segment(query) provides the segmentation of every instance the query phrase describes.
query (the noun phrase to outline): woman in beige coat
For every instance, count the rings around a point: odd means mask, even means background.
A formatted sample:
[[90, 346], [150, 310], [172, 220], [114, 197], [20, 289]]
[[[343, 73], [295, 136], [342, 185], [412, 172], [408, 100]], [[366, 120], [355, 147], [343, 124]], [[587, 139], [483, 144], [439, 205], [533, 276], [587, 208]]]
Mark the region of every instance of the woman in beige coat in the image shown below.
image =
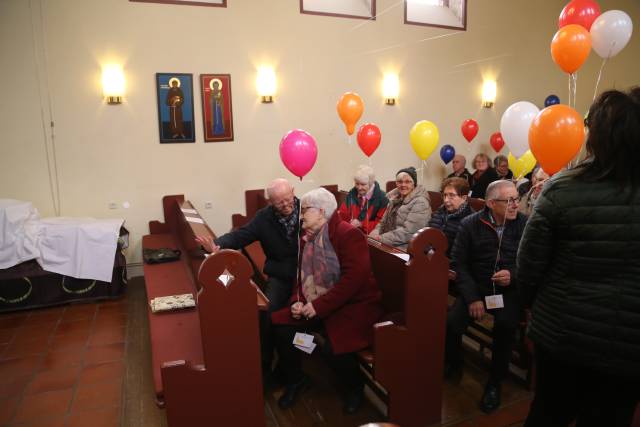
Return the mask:
[[407, 245], [414, 233], [427, 225], [431, 215], [431, 211], [428, 193], [421, 185], [417, 185], [417, 174], [414, 167], [402, 169], [396, 174], [396, 188], [387, 194], [389, 203], [383, 217], [376, 227], [370, 234], [370, 236], [386, 244], [406, 250]]

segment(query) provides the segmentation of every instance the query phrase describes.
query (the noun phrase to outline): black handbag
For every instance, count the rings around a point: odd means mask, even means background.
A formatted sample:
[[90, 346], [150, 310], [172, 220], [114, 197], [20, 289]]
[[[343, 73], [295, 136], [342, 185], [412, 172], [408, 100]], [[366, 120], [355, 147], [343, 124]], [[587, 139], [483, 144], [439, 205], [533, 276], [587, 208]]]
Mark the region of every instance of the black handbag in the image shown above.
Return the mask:
[[177, 249], [165, 248], [160, 248], [156, 249], [143, 249], [143, 259], [145, 263], [149, 264], [153, 264], [169, 262], [176, 261], [180, 259], [181, 251]]

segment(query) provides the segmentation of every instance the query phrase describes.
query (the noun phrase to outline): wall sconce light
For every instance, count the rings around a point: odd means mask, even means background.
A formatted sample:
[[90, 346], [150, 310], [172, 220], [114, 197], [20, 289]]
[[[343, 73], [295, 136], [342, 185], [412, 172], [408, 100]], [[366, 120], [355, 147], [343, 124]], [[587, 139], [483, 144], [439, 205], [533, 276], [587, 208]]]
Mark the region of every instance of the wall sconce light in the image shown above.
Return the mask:
[[385, 99], [385, 104], [390, 105], [395, 105], [397, 99], [399, 94], [399, 80], [398, 75], [394, 74], [385, 74], [383, 81], [383, 96]]
[[495, 81], [491, 80], [487, 80], [483, 82], [482, 97], [482, 106], [486, 108], [491, 108], [494, 104], [496, 99], [497, 85]]
[[102, 80], [103, 90], [103, 94], [107, 103], [111, 105], [121, 104], [122, 103], [125, 90], [125, 80], [122, 68], [117, 65], [110, 65], [103, 68]]
[[258, 72], [256, 81], [256, 85], [258, 93], [261, 98], [261, 103], [269, 103], [273, 102], [273, 97], [276, 91], [276, 78], [274, 70], [272, 68], [264, 66], [258, 67]]

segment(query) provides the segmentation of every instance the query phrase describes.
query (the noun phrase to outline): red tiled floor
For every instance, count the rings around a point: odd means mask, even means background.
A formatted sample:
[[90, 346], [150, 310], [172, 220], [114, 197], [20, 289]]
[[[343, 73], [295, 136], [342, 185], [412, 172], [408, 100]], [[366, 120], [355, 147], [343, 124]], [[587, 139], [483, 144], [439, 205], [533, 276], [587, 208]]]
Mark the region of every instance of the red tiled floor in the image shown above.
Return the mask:
[[57, 323], [60, 319], [62, 313], [53, 313], [48, 312], [44, 313], [32, 313], [32, 315], [25, 319], [21, 326], [34, 326], [46, 324], [53, 324]]
[[113, 344], [94, 346], [90, 346], [87, 350], [85, 357], [85, 364], [94, 364], [111, 361], [119, 360], [123, 359], [125, 347], [124, 343], [115, 343]]
[[32, 357], [17, 358], [0, 361], [0, 383], [4, 380], [27, 374], [31, 374], [37, 370], [42, 363], [42, 357], [36, 356], [30, 356]]
[[67, 389], [32, 395], [24, 397], [17, 410], [13, 421], [18, 422], [27, 421], [39, 417], [45, 418], [51, 416], [56, 416], [61, 415], [67, 412], [70, 405], [73, 392], [71, 389]]
[[46, 354], [42, 363], [41, 368], [43, 370], [49, 370], [59, 368], [78, 366], [82, 364], [85, 353], [85, 349], [77, 350], [66, 350], [58, 351], [54, 346], [50, 352]]
[[18, 406], [20, 401], [20, 397], [16, 397], [7, 399], [0, 401], [0, 425], [6, 425], [10, 421], [14, 414]]
[[60, 335], [79, 334], [83, 333], [88, 335], [90, 333], [92, 326], [92, 319], [83, 319], [79, 320], [60, 322], [57, 326], [55, 333], [56, 336]]
[[10, 341], [13, 337], [15, 333], [16, 329], [12, 328], [10, 329], [0, 329], [0, 343], [9, 343]]
[[45, 353], [48, 347], [48, 339], [41, 339], [36, 338], [36, 339], [25, 341], [21, 341], [11, 342], [3, 354], [4, 359], [18, 358], [37, 355]]
[[51, 343], [51, 348], [55, 348], [55, 349], [60, 351], [64, 350], [73, 351], [78, 351], [85, 348], [89, 337], [85, 334], [77, 335], [71, 334], [69, 335], [62, 335], [54, 337]]
[[25, 389], [27, 385], [33, 378], [33, 374], [27, 374], [25, 375], [17, 376], [12, 378], [6, 379], [2, 382], [0, 382], [0, 399], [10, 398], [22, 394]]
[[73, 412], [68, 420], [67, 427], [84, 427], [88, 426], [95, 427], [116, 427], [120, 425], [120, 413], [121, 409], [118, 407], [116, 408], [111, 408], [99, 410], [85, 411], [74, 413]]
[[122, 389], [122, 379], [112, 381], [108, 381], [92, 384], [80, 385], [77, 389], [72, 405], [71, 412], [77, 412], [97, 409], [109, 407], [117, 407], [121, 405]]
[[116, 329], [108, 329], [94, 332], [89, 340], [89, 345], [93, 346], [98, 345], [102, 345], [116, 343], [120, 343], [124, 342], [126, 334], [125, 328], [118, 328]]
[[72, 367], [70, 368], [62, 368], [39, 372], [28, 386], [25, 392], [28, 395], [46, 392], [56, 390], [69, 389], [73, 387], [79, 377], [80, 371], [80, 367]]
[[111, 315], [98, 315], [95, 321], [94, 326], [94, 332], [100, 332], [113, 329], [122, 328], [126, 326], [128, 318], [126, 314], [115, 314]]
[[79, 383], [84, 385], [86, 384], [95, 383], [108, 380], [112, 380], [122, 378], [124, 371], [124, 364], [121, 360], [116, 362], [111, 362], [85, 366], [80, 376]]
[[65, 415], [57, 415], [55, 416], [48, 416], [45, 418], [39, 418], [35, 419], [25, 422], [16, 423], [12, 423], [9, 427], [65, 427]]
[[28, 314], [17, 314], [15, 315], [4, 315], [0, 316], [0, 329], [14, 329], [22, 325], [25, 320], [28, 316]]

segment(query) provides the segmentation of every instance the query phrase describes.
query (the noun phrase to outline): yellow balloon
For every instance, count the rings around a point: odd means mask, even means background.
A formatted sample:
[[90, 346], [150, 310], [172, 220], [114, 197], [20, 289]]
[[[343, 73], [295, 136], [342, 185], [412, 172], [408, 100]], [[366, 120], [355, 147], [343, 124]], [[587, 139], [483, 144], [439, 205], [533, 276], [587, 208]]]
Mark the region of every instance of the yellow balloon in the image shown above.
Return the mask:
[[536, 158], [534, 156], [530, 150], [527, 150], [523, 156], [517, 159], [510, 152], [508, 156], [508, 161], [509, 167], [513, 173], [515, 179], [519, 179], [528, 173], [533, 170], [537, 162]]
[[423, 119], [415, 124], [410, 131], [410, 142], [413, 149], [421, 160], [426, 160], [431, 155], [437, 146], [439, 141], [439, 132], [437, 126], [431, 122]]

